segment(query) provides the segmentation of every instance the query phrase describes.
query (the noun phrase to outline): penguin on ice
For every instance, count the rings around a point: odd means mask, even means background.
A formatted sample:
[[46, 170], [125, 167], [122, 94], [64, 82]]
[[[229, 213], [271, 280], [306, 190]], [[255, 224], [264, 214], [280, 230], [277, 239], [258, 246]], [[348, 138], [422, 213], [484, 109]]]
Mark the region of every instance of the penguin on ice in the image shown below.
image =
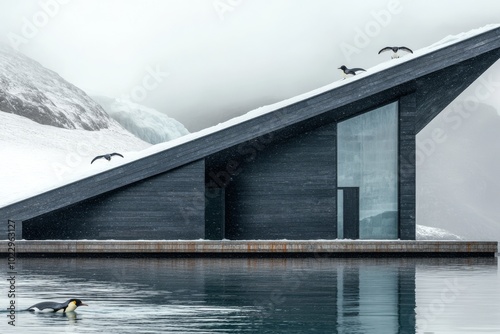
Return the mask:
[[361, 71], [367, 71], [361, 68], [348, 68], [344, 65], [343, 65], [337, 69], [343, 70], [342, 71], [344, 80], [347, 77], [356, 75], [356, 72]]
[[399, 56], [398, 51], [400, 50], [405, 51], [411, 53], [413, 53], [413, 51], [409, 48], [402, 46], [398, 47], [385, 47], [381, 49], [378, 53], [379, 54], [383, 53], [381, 52], [392, 51], [393, 53], [391, 57], [393, 59], [399, 58]]
[[53, 312], [53, 313], [57, 312], [62, 313], [73, 312], [77, 307], [82, 306], [89, 306], [83, 303], [80, 299], [70, 299], [63, 303], [51, 302], [50, 301], [38, 303], [28, 308], [27, 311], [36, 312]]
[[91, 165], [95, 160], [102, 158], [104, 158], [108, 161], [110, 161], [112, 156], [119, 156], [123, 158], [124, 158], [123, 155], [122, 155], [118, 153], [110, 153], [112, 154], [108, 154], [97, 156], [91, 161]]

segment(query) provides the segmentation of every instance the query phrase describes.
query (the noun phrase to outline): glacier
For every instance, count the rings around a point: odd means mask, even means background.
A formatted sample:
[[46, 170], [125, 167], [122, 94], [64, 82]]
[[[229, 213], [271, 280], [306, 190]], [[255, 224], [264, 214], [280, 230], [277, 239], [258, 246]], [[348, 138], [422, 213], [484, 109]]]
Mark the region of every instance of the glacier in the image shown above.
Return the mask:
[[178, 121], [152, 108], [121, 98], [111, 98], [103, 96], [91, 96], [95, 101], [101, 105], [109, 116], [116, 121], [127, 130], [141, 139], [151, 144], [157, 144], [169, 141], [180, 137], [190, 133], [189, 131]]

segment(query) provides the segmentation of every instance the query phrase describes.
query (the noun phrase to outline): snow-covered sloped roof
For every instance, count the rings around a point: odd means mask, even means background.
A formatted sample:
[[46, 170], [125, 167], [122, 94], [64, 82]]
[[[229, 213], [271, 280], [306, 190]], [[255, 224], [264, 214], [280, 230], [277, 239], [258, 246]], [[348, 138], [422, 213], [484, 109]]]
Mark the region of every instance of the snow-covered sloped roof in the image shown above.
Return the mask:
[[[414, 83], [432, 75], [445, 68], [471, 60], [483, 55], [489, 56], [481, 63], [487, 65], [500, 57], [500, 25], [491, 25], [454, 36], [449, 36], [430, 46], [417, 50], [398, 59], [389, 60], [349, 79], [336, 81], [323, 87], [271, 105], [261, 107], [228, 121], [195, 133], [189, 134], [165, 143], [155, 145], [141, 151], [127, 154], [127, 159], [120, 161], [111, 169], [89, 169], [65, 184], [55, 184], [52, 190], [39, 194], [26, 194], [26, 200], [0, 209], [0, 216], [4, 218], [18, 216], [22, 219], [28, 218], [78, 202], [201, 159], [239, 144], [269, 133], [325, 115], [333, 115], [337, 112], [345, 112], [346, 107], [365, 101], [362, 107], [366, 109], [393, 100], [399, 96], [417, 90], [419, 86]], [[471, 77], [477, 78], [486, 68], [481, 67], [478, 71], [471, 73]]]
[[450, 35], [431, 45], [418, 50], [414, 50], [414, 54], [407, 54], [403, 57], [395, 59], [388, 60], [368, 69], [366, 72], [360, 72], [357, 75], [346, 80], [338, 80], [319, 88], [273, 104], [264, 106], [250, 111], [243, 115], [219, 124], [165, 143], [157, 145], [141, 152], [136, 158], [143, 157], [169, 148], [225, 129], [263, 115], [273, 112], [301, 101], [306, 100], [321, 94], [352, 83], [358, 80], [364, 80], [387, 69], [396, 67], [400, 65], [430, 54], [446, 47], [492, 30], [497, 30], [497, 37], [499, 33], [500, 24], [493, 24], [456, 35]]
[[171, 148], [215, 133], [267, 114], [275, 112], [286, 107], [291, 106], [299, 102], [307, 100], [325, 93], [353, 83], [360, 80], [365, 80], [388, 69], [410, 62], [425, 56], [429, 56], [434, 53], [451, 45], [453, 45], [489, 31], [497, 31], [497, 40], [500, 33], [500, 24], [492, 24], [486, 26], [456, 35], [450, 35], [431, 45], [418, 50], [414, 50], [414, 54], [407, 54], [403, 57], [395, 59], [388, 60], [366, 70], [366, 72], [361, 72], [355, 76], [344, 80], [338, 80], [319, 88], [273, 104], [264, 106], [250, 111], [243, 115], [234, 118], [227, 121], [200, 131], [189, 134], [168, 142], [156, 145], [142, 151], [134, 156], [133, 161]]

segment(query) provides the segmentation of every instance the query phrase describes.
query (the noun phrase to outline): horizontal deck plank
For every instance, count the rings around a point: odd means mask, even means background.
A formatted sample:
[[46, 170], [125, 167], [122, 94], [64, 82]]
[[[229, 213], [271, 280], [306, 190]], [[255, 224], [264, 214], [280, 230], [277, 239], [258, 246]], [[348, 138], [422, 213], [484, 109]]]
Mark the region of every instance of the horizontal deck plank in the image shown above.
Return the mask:
[[[16, 255], [28, 254], [79, 255], [83, 256], [94, 254], [150, 254], [179, 255], [186, 254], [197, 255], [238, 254], [242, 255], [269, 254], [292, 256], [296, 254], [309, 254], [313, 256], [317, 254], [363, 254], [368, 256], [387, 255], [400, 256], [426, 254], [443, 255], [452, 254], [456, 256], [494, 256], [498, 251], [498, 242], [470, 241], [432, 241], [386, 240], [237, 240], [212, 241], [208, 240], [157, 240], [153, 241], [133, 240], [19, 240], [15, 242]], [[8, 254], [8, 241], [2, 240], [0, 244], [1, 254]]]

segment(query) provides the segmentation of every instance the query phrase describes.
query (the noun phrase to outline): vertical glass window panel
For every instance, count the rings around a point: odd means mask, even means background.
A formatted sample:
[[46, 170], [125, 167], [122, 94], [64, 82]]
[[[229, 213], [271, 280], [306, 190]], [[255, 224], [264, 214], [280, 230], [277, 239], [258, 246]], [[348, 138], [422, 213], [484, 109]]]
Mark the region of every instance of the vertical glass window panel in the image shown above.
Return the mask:
[[396, 102], [338, 123], [338, 187], [359, 187], [360, 224], [359, 229], [360, 239], [397, 239], [398, 234], [398, 105]]
[[337, 190], [337, 238], [339, 239], [343, 239], [344, 237], [343, 216], [344, 216], [343, 209], [343, 199], [344, 193], [343, 195], [343, 190], [339, 189], [341, 190]]

